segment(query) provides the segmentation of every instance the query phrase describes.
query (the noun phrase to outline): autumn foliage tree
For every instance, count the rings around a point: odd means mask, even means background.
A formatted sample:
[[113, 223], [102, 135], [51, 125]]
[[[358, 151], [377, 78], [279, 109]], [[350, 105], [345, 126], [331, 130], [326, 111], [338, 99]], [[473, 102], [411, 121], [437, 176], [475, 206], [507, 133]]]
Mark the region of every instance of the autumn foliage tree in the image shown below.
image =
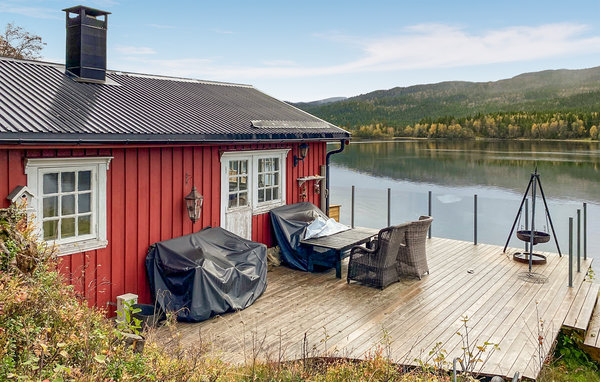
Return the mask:
[[46, 44], [43, 42], [41, 37], [30, 33], [21, 27], [9, 22], [0, 36], [0, 56], [9, 57], [20, 59], [37, 59], [41, 58], [40, 52]]

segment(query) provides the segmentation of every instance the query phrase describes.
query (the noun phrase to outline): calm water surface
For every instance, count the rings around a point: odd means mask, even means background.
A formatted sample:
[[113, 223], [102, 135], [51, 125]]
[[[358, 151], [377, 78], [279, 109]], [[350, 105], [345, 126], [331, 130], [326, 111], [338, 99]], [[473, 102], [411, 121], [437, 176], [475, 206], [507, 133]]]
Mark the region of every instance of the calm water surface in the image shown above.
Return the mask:
[[[420, 215], [427, 214], [428, 191], [432, 191], [433, 236], [464, 240], [473, 240], [473, 195], [478, 194], [478, 242], [504, 245], [533, 170], [537, 166], [561, 249], [564, 254], [568, 254], [568, 217], [574, 217], [574, 236], [577, 231], [576, 213], [587, 202], [587, 255], [595, 258], [594, 271], [600, 277], [600, 215], [600, 144], [590, 142], [470, 141], [461, 142], [443, 141], [365, 141], [351, 143], [343, 153], [332, 156], [331, 177], [331, 204], [341, 204], [341, 221], [350, 225], [351, 186], [356, 185], [355, 225], [377, 228], [387, 226], [387, 188], [392, 188], [391, 223], [395, 224], [416, 219]], [[550, 231], [541, 196], [536, 201], [536, 230]], [[555, 243], [551, 242], [536, 246], [539, 250], [557, 252]], [[522, 247], [523, 243], [513, 233], [509, 246]], [[518, 229], [524, 229], [524, 216], [518, 225]], [[583, 257], [583, 237], [580, 249]], [[578, 250], [575, 242], [574, 253]]]

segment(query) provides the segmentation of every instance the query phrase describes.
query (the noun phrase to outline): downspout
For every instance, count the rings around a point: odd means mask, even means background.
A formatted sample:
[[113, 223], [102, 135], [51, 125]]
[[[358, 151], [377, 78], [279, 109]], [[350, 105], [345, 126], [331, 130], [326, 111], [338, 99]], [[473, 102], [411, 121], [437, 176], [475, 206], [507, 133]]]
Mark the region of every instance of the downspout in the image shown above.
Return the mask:
[[341, 152], [344, 150], [346, 142], [345, 138], [344, 140], [340, 140], [341, 145], [339, 149], [334, 150], [330, 151], [326, 154], [326, 210], [326, 214], [329, 215], [330, 197], [330, 172], [329, 168], [330, 160], [330, 156]]

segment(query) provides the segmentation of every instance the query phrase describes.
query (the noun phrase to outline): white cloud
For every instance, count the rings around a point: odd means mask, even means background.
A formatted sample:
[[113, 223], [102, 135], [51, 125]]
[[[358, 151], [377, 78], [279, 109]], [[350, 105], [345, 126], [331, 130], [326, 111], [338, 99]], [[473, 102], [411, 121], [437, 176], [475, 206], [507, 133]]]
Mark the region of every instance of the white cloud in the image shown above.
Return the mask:
[[156, 51], [151, 48], [147, 47], [143, 47], [127, 46], [120, 45], [116, 47], [117, 52], [118, 52], [124, 55], [151, 55], [156, 54]]
[[234, 32], [230, 30], [226, 30], [214, 29], [213, 32], [220, 34], [234, 34]]
[[297, 64], [294, 61], [290, 60], [266, 60], [262, 62], [262, 64], [268, 66], [293, 66]]
[[517, 26], [485, 31], [481, 33], [470, 33], [462, 28], [441, 24], [420, 24], [406, 28], [403, 33], [393, 36], [369, 39], [358, 37], [335, 35], [332, 41], [347, 46], [351, 44], [360, 55], [357, 59], [332, 65], [316, 66], [303, 66], [288, 60], [263, 61], [262, 65], [246, 66], [232, 66], [217, 60], [187, 58], [178, 60], [144, 60], [143, 64], [146, 68], [150, 65], [156, 73], [202, 78], [221, 79], [292, 78], [355, 73], [398, 71], [405, 70], [461, 67], [514, 62], [520, 62], [600, 52], [600, 36], [585, 36], [588, 26], [571, 23], [558, 23], [535, 26]]
[[10, 2], [0, 2], [0, 13], [10, 13], [41, 19], [64, 19], [64, 14], [57, 9], [41, 7], [23, 6], [18, 3]]
[[176, 29], [176, 27], [171, 25], [155, 24], [147, 24], [147, 26], [152, 27], [158, 29]]

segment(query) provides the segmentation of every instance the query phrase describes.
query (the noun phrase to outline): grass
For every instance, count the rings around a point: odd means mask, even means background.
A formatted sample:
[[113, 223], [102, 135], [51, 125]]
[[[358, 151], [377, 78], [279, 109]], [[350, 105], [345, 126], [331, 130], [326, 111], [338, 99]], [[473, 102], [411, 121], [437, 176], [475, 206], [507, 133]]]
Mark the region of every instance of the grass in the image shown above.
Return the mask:
[[558, 336], [554, 357], [542, 370], [538, 379], [541, 382], [600, 382], [600, 365], [592, 360], [584, 351], [579, 348], [578, 343], [582, 341], [574, 333], [562, 332]]

